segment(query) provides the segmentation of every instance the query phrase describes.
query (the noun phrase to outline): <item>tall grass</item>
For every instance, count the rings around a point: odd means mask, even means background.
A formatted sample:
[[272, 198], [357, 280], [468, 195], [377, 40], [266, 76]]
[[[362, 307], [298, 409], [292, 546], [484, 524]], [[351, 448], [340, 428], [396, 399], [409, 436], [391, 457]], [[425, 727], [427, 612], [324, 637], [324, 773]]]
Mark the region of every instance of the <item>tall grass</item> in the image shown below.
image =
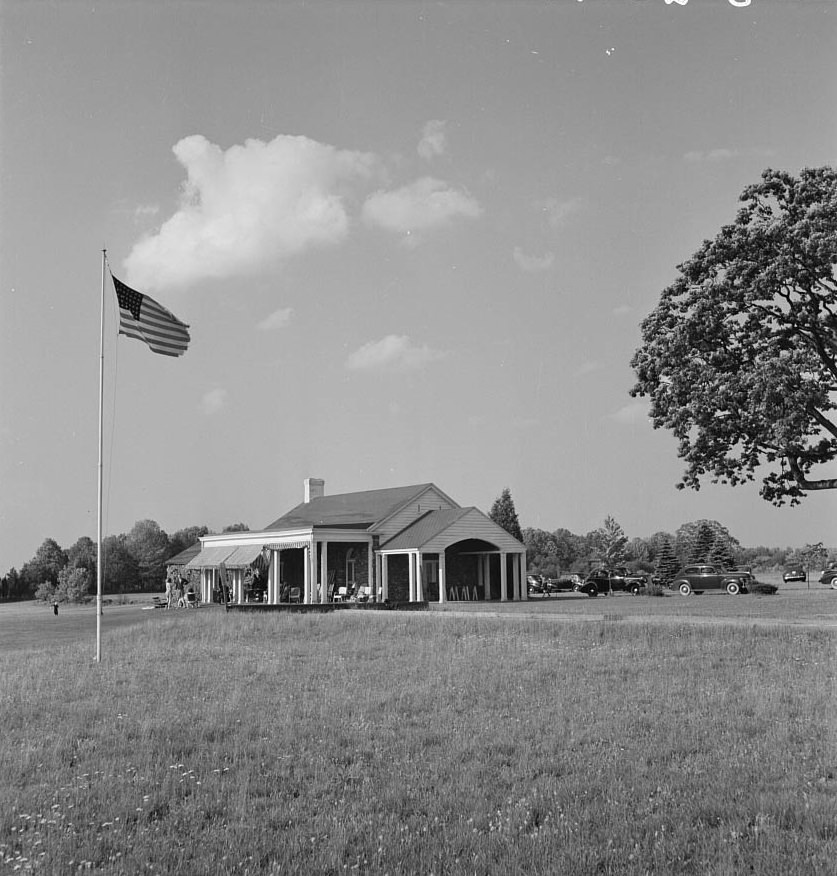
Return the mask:
[[322, 616], [239, 616], [207, 611], [166, 615], [107, 639], [104, 664], [91, 664], [80, 649], [70, 647], [5, 665], [0, 683], [0, 862], [9, 869], [45, 873], [485, 873], [832, 873], [837, 852], [834, 635], [827, 632], [593, 622], [584, 625], [477, 617], [344, 613]]

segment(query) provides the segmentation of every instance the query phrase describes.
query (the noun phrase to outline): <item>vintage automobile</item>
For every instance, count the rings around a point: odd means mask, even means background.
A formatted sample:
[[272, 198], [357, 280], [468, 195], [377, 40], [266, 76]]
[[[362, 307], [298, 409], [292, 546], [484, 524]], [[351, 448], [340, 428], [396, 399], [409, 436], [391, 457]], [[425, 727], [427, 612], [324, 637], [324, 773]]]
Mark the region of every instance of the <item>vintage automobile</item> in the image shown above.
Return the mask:
[[833, 589], [837, 589], [837, 566], [832, 566], [822, 571], [819, 580], [820, 583], [830, 587]]
[[531, 574], [527, 576], [527, 590], [529, 594], [537, 593], [542, 594], [546, 593], [546, 579], [542, 576], [538, 574]]
[[647, 576], [640, 573], [632, 573], [622, 566], [614, 569], [599, 568], [590, 572], [581, 584], [575, 585], [574, 589], [580, 592], [584, 592], [591, 597], [599, 594], [619, 591], [624, 592], [630, 592], [636, 595], [648, 584]]
[[572, 574], [556, 577], [558, 578], [548, 578], [546, 581], [546, 587], [550, 593], [555, 593], [565, 591], [572, 591], [579, 582], [583, 581], [579, 575]]
[[803, 582], [807, 581], [807, 574], [804, 570], [796, 568], [797, 569], [790, 569], [784, 572], [783, 576], [783, 580], [785, 583], [794, 582]]
[[687, 596], [693, 593], [701, 593], [707, 590], [724, 590], [731, 595], [736, 595], [747, 592], [747, 586], [751, 579], [751, 574], [746, 571], [725, 571], [713, 565], [703, 564], [685, 566], [675, 577], [672, 582], [671, 588], [678, 591], [682, 595]]

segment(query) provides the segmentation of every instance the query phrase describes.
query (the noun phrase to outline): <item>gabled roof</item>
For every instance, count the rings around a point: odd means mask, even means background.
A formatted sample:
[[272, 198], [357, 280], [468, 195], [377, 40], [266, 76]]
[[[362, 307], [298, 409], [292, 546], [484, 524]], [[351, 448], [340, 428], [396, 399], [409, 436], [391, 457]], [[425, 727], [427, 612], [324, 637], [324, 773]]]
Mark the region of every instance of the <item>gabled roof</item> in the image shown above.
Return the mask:
[[201, 545], [200, 541], [196, 541], [194, 544], [167, 560], [165, 565], [184, 565], [196, 556], [197, 556], [201, 549]]
[[381, 545], [381, 550], [401, 550], [409, 548], [418, 548], [425, 544], [458, 520], [470, 513], [473, 508], [458, 508], [454, 509], [429, 511], [395, 535], [388, 541]]
[[317, 497], [309, 502], [300, 504], [267, 526], [265, 530], [297, 529], [312, 526], [339, 528], [367, 529], [387, 518], [431, 488], [433, 483], [423, 484]]

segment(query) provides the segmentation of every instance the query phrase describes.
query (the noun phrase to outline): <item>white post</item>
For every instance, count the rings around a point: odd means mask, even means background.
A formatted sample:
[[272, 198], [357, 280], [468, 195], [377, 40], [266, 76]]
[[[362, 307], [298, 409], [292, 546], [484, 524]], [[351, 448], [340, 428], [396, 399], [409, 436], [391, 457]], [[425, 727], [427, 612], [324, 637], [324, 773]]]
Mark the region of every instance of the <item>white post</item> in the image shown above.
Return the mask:
[[422, 555], [420, 551], [415, 553], [416, 575], [417, 591], [416, 595], [419, 602], [423, 602], [425, 597], [424, 590], [424, 572], [422, 564]]
[[414, 561], [414, 555], [412, 552], [407, 554], [408, 564], [408, 573], [409, 583], [408, 598], [410, 602], [415, 601], [416, 593], [416, 583]]
[[304, 575], [303, 584], [303, 601], [306, 605], [310, 603], [311, 585], [312, 549], [315, 543], [312, 541], [304, 547], [304, 567], [303, 571]]
[[321, 544], [320, 581], [320, 603], [325, 604], [328, 600], [328, 567], [327, 562], [328, 546], [328, 542], [324, 540]]
[[100, 329], [99, 397], [98, 426], [98, 478], [97, 535], [97, 589], [96, 612], [97, 621], [96, 634], [96, 662], [101, 662], [101, 620], [103, 604], [103, 562], [102, 539], [103, 453], [103, 397], [105, 297], [106, 249], [102, 249]]
[[446, 585], [445, 552], [443, 548], [439, 553], [438, 581], [439, 593], [439, 602], [444, 604], [447, 600]]
[[508, 601], [507, 584], [507, 570], [506, 561], [507, 553], [504, 551], [500, 551], [500, 577], [501, 601]]
[[376, 590], [374, 574], [375, 569], [374, 564], [375, 559], [372, 545], [370, 541], [367, 546], [367, 587], [368, 599], [373, 602]]
[[518, 560], [520, 588], [520, 597], [522, 601], [528, 601], [528, 589], [526, 585], [526, 556], [525, 552], [518, 553]]
[[388, 598], [388, 555], [382, 553], [381, 557], [382, 561], [382, 597], [385, 602]]

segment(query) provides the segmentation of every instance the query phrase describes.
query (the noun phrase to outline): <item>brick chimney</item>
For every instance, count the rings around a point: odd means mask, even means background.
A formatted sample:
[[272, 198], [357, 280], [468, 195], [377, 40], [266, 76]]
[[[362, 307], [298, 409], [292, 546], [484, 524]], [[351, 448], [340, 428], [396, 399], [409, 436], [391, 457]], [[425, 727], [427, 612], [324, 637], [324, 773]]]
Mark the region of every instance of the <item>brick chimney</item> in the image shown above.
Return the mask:
[[307, 503], [314, 499], [324, 496], [324, 479], [316, 478], [306, 478], [304, 481], [304, 502]]

